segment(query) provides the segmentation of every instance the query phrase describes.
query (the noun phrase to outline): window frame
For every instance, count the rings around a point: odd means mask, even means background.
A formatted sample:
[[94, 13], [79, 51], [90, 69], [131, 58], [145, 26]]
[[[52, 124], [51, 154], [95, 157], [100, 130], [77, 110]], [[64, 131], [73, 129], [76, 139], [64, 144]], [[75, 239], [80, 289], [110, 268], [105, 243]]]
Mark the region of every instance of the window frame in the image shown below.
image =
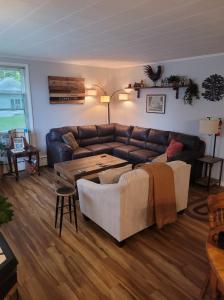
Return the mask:
[[25, 74], [25, 84], [26, 94], [25, 92], [26, 98], [26, 102], [25, 104], [27, 108], [28, 117], [26, 114], [25, 117], [28, 118], [28, 128], [32, 133], [34, 128], [33, 114], [33, 110], [31, 94], [30, 81], [29, 68], [29, 64], [15, 63], [4, 62], [0, 61], [0, 66], [11, 67], [17, 67], [24, 68]]

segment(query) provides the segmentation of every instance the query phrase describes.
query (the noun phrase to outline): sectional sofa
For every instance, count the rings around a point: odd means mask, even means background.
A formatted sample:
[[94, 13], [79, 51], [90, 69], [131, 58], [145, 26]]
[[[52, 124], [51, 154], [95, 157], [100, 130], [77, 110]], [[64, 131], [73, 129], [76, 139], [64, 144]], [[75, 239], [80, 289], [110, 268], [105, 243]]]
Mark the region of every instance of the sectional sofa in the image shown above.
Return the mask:
[[[205, 150], [205, 143], [196, 136], [176, 132], [160, 130], [135, 126], [128, 126], [114, 123], [112, 124], [82, 126], [69, 126], [51, 129], [46, 136], [48, 163], [49, 167], [53, 167], [55, 163], [75, 159], [86, 157], [99, 154], [106, 153], [125, 159], [132, 163], [150, 162], [155, 157], [165, 152], [167, 147], [172, 138], [182, 142], [185, 149], [169, 159], [169, 161], [176, 160], [181, 160], [191, 164], [192, 166], [192, 172], [196, 175], [197, 171], [196, 169], [195, 160], [203, 155]], [[71, 147], [65, 144], [62, 139], [62, 135], [69, 132], [72, 132], [80, 147], [74, 151], [72, 151]]]

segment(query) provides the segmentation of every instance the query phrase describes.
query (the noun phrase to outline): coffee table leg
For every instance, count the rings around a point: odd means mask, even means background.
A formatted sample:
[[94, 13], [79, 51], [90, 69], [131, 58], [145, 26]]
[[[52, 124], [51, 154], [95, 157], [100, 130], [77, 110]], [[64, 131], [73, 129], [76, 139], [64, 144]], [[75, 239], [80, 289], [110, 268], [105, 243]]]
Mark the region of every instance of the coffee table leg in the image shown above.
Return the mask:
[[16, 177], [16, 181], [18, 181], [19, 177], [18, 168], [17, 161], [17, 157], [15, 156], [13, 156], [13, 161], [15, 172]]

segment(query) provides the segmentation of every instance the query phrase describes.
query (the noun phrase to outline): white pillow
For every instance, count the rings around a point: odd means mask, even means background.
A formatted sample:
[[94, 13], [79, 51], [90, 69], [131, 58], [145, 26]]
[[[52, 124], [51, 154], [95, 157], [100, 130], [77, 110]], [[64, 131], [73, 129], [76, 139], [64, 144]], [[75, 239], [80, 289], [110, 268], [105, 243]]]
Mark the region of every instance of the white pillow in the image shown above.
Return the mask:
[[165, 153], [163, 154], [158, 156], [153, 159], [152, 162], [160, 162], [164, 163], [167, 162], [167, 154]]
[[130, 164], [123, 167], [115, 168], [114, 168], [98, 173], [99, 178], [100, 182], [100, 184], [111, 184], [116, 183], [118, 182], [121, 175], [131, 170], [132, 170], [132, 165]]

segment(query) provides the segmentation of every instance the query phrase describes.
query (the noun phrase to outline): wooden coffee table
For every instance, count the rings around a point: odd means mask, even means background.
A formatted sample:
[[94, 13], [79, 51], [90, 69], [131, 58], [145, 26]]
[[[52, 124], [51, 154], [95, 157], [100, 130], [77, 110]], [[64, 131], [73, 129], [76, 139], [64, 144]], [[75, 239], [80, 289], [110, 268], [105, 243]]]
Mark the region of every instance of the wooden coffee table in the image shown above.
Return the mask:
[[92, 156], [74, 160], [58, 163], [54, 164], [54, 168], [57, 175], [57, 179], [64, 184], [69, 185], [76, 186], [76, 181], [81, 178], [89, 176], [108, 169], [125, 166], [130, 163], [125, 160], [106, 154], [99, 154], [101, 155]]

